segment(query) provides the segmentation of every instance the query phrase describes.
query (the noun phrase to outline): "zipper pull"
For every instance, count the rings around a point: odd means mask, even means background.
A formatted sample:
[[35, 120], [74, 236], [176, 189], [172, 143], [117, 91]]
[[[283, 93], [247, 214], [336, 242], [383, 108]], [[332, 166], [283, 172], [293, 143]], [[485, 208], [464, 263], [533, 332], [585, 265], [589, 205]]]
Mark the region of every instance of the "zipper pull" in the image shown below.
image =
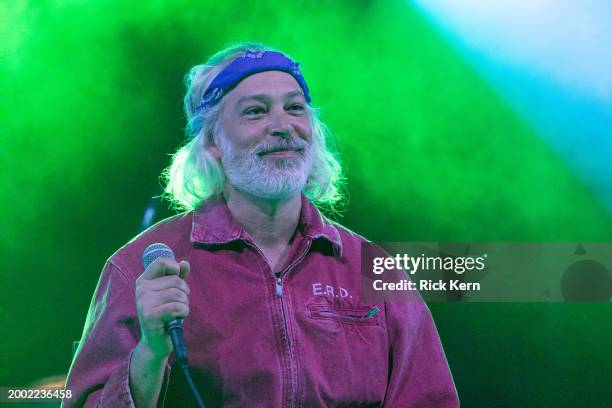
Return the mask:
[[373, 306], [364, 316], [363, 314], [363, 318], [369, 318], [373, 317], [380, 312], [380, 310], [377, 306]]
[[276, 277], [276, 295], [280, 297], [281, 295], [282, 297], [282, 282], [280, 277]]

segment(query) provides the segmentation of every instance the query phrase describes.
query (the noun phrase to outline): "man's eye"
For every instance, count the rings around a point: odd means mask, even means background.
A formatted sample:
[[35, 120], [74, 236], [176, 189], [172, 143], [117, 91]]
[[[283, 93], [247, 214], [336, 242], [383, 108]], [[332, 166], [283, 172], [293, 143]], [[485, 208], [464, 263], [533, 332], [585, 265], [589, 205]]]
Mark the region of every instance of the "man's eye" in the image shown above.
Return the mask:
[[261, 107], [250, 107], [243, 112], [243, 114], [248, 115], [256, 115], [261, 114], [265, 112], [263, 108]]
[[289, 106], [289, 110], [294, 111], [302, 111], [304, 110], [304, 106], [301, 104], [293, 104]]

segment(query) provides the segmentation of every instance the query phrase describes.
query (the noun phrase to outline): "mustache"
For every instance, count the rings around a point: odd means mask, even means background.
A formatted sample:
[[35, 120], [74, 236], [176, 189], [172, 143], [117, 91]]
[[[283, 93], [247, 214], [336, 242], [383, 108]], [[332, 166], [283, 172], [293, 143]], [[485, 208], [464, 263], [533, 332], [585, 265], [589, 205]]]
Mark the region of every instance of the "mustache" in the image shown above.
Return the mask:
[[269, 141], [265, 141], [261, 143], [255, 147], [254, 152], [260, 156], [268, 153], [279, 151], [302, 151], [308, 148], [308, 143], [301, 139], [295, 139], [282, 139]]

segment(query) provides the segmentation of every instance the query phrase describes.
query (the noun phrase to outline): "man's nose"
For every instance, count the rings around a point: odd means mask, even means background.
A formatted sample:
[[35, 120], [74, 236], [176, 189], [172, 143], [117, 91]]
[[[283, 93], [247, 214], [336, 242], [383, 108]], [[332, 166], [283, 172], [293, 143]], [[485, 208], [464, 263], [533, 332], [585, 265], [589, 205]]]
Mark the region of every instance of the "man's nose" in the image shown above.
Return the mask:
[[283, 109], [281, 111], [275, 110], [271, 113], [270, 117], [269, 130], [270, 134], [274, 136], [289, 137], [292, 133], [292, 128], [289, 116]]

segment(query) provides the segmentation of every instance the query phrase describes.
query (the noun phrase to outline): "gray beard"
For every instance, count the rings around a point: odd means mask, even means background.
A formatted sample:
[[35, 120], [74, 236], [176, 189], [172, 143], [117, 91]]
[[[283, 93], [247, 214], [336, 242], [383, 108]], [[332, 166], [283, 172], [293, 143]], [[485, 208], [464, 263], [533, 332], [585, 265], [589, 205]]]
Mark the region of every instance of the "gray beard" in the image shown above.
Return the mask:
[[260, 157], [256, 152], [261, 151], [260, 144], [249, 149], [241, 150], [225, 138], [222, 134], [219, 138], [219, 144], [223, 152], [221, 160], [227, 180], [235, 188], [257, 197], [265, 199], [287, 199], [301, 192], [307, 182], [312, 165], [312, 146], [304, 144], [304, 149], [300, 157], [283, 159]]

